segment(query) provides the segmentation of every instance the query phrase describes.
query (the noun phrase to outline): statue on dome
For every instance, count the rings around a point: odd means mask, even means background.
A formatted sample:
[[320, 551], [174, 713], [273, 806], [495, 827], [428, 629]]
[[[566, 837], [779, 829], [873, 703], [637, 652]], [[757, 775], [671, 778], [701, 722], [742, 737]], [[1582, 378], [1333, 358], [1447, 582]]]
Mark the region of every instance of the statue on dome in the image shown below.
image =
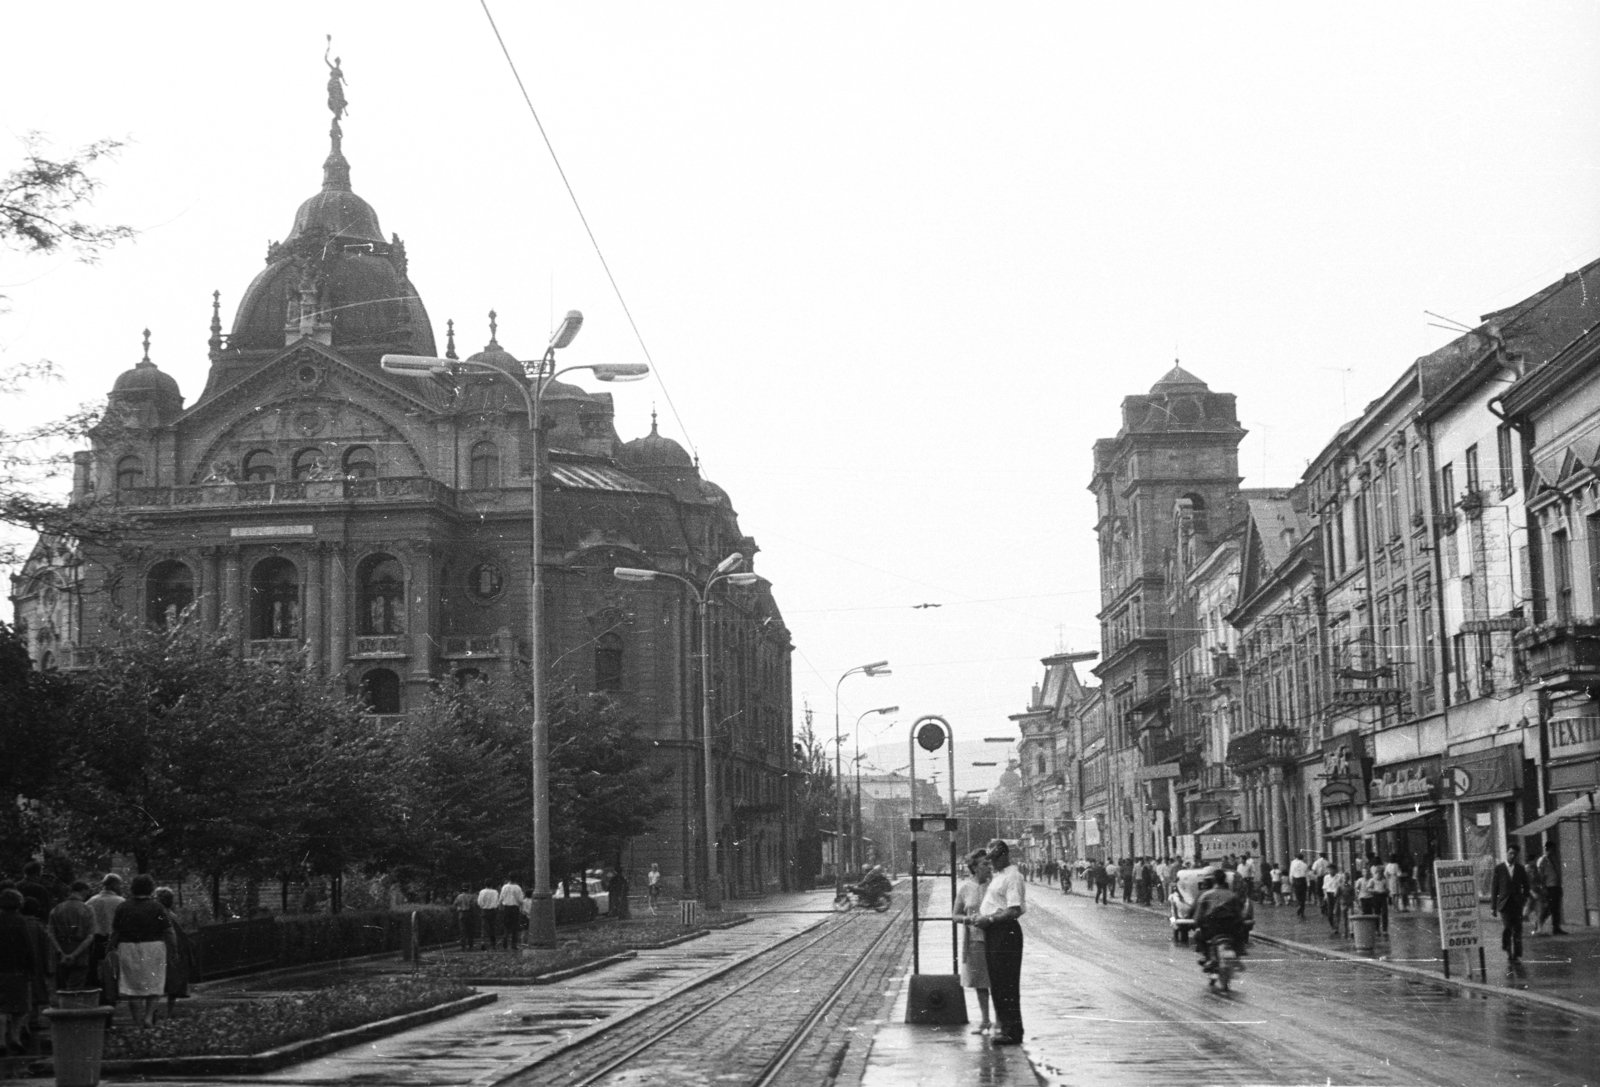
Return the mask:
[[326, 37], [328, 43], [324, 59], [330, 73], [327, 84], [328, 100], [328, 107], [333, 114], [335, 127], [337, 127], [339, 119], [348, 113], [347, 101], [343, 87], [347, 84], [341, 66], [342, 57], [328, 58], [331, 51], [331, 34]]

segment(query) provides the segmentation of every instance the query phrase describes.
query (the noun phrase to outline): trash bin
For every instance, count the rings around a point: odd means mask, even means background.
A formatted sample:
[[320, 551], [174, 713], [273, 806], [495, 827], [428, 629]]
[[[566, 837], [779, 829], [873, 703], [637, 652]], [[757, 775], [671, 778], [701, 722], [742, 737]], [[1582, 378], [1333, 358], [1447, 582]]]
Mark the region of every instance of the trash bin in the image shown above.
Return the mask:
[[44, 1009], [43, 1014], [50, 1022], [52, 1039], [55, 1080], [58, 1087], [95, 1087], [99, 1085], [105, 1028], [115, 1009], [98, 1007], [69, 1007]]
[[1350, 918], [1355, 951], [1374, 951], [1379, 917], [1373, 914], [1357, 914]]
[[680, 901], [680, 923], [685, 926], [691, 926], [697, 923], [699, 908], [698, 901], [690, 899]]
[[59, 1008], [91, 1008], [99, 1006], [103, 993], [100, 988], [79, 990], [58, 990], [56, 995]]

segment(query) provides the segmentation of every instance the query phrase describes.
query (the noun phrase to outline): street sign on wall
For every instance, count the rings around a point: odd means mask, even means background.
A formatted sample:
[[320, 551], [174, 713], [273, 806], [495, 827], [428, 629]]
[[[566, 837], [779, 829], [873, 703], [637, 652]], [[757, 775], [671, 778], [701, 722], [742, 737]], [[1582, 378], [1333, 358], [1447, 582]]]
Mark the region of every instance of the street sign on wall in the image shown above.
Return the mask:
[[1478, 887], [1474, 863], [1470, 861], [1450, 861], [1436, 860], [1433, 865], [1439, 906], [1440, 946], [1444, 951], [1461, 950], [1465, 951], [1481, 946]]
[[1259, 858], [1261, 854], [1261, 834], [1257, 831], [1198, 834], [1198, 852], [1202, 860], [1221, 860], [1230, 854], [1239, 855], [1247, 853]]

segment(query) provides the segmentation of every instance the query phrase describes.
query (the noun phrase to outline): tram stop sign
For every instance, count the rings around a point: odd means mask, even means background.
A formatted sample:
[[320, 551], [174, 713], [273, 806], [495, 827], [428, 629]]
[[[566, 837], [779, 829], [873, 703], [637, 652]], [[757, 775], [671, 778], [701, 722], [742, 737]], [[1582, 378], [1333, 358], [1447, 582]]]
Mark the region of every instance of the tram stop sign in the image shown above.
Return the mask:
[[919, 746], [925, 750], [931, 752], [937, 751], [944, 745], [946, 737], [945, 730], [935, 723], [930, 721], [921, 726], [916, 733], [916, 740]]

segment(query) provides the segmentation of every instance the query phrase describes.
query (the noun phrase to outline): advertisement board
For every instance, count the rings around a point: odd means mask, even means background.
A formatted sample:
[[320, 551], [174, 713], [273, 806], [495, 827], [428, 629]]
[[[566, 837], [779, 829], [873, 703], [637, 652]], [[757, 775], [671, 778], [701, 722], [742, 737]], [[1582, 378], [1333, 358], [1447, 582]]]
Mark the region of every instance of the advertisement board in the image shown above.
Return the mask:
[[1474, 864], [1470, 861], [1452, 861], [1436, 860], [1434, 864], [1435, 885], [1437, 890], [1441, 949], [1448, 951], [1460, 950], [1467, 951], [1481, 946], [1478, 882]]
[[1238, 832], [1201, 834], [1196, 836], [1199, 855], [1201, 860], [1208, 861], [1220, 860], [1230, 854], [1238, 856], [1248, 852], [1258, 859], [1261, 855], [1261, 833], [1257, 831], [1242, 831]]

